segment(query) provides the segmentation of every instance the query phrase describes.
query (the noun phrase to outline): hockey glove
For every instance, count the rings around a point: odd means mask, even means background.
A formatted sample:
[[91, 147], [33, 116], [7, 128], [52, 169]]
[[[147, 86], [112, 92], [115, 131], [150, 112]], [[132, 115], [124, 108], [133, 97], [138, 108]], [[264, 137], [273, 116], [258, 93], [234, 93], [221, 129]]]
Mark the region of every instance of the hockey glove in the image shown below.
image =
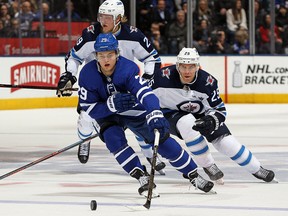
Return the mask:
[[114, 113], [119, 112], [123, 112], [128, 110], [132, 108], [136, 104], [135, 100], [136, 100], [135, 96], [132, 95], [128, 93], [118, 93], [111, 96], [107, 99], [107, 105], [110, 111]]
[[72, 95], [72, 91], [70, 90], [64, 90], [67, 89], [72, 88], [72, 86], [76, 83], [77, 79], [75, 76], [73, 76], [71, 72], [66, 72], [61, 75], [58, 83], [56, 95], [59, 97], [63, 96], [64, 97], [68, 97]]
[[160, 142], [158, 143], [162, 143], [170, 136], [169, 131], [169, 125], [168, 121], [164, 118], [163, 113], [159, 110], [154, 110], [146, 116], [146, 120], [149, 127], [152, 132], [154, 133], [155, 128], [156, 129], [159, 131], [160, 135]]
[[146, 73], [145, 72], [142, 76], [143, 79], [146, 80], [147, 83], [150, 88], [153, 84], [154, 82], [154, 75], [150, 75]]
[[193, 129], [200, 132], [202, 135], [207, 136], [205, 135], [210, 135], [211, 133], [219, 128], [219, 122], [218, 118], [214, 115], [207, 115], [205, 116], [200, 118], [195, 121], [195, 125], [191, 128]]

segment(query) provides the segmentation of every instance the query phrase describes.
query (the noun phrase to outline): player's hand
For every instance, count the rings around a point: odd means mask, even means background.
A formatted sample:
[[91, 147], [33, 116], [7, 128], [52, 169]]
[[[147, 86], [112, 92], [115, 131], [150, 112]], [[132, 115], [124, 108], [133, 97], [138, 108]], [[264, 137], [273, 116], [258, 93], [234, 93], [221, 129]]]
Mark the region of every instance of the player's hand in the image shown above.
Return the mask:
[[169, 129], [169, 125], [168, 121], [164, 118], [163, 113], [159, 110], [154, 110], [146, 116], [147, 123], [150, 128], [151, 131], [153, 131], [156, 129], [159, 131], [160, 135], [160, 142], [158, 143], [162, 143], [170, 136]]
[[154, 82], [154, 74], [152, 75], [150, 75], [146, 73], [145, 72], [142, 76], [143, 79], [146, 80], [147, 83], [150, 88], [153, 84]]
[[136, 102], [135, 103], [136, 99], [135, 96], [132, 95], [128, 93], [117, 93], [111, 96], [107, 99], [107, 105], [110, 111], [114, 113], [118, 112], [122, 112], [126, 111], [130, 109], [134, 106], [135, 106]]
[[200, 118], [195, 121], [195, 125], [191, 128], [193, 129], [200, 132], [202, 135], [207, 136], [205, 135], [210, 135], [211, 133], [219, 128], [219, 122], [218, 118], [214, 115], [207, 115], [205, 116]]
[[65, 90], [71, 88], [76, 83], [77, 79], [75, 76], [73, 76], [71, 72], [66, 72], [61, 75], [58, 83], [56, 95], [59, 97], [63, 96], [64, 97], [68, 97], [72, 95], [72, 91], [70, 90]]

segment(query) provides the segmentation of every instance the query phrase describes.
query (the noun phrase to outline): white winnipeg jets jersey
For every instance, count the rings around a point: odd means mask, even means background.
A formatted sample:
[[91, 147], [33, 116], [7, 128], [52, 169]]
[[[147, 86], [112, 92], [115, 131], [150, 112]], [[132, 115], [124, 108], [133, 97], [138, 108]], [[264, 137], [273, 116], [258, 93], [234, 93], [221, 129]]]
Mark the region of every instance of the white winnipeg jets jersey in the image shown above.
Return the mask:
[[[152, 44], [144, 34], [140, 30], [135, 27], [120, 23], [120, 27], [121, 27], [119, 31], [114, 34], [117, 39], [119, 44], [120, 55], [134, 62], [134, 58], [138, 59], [140, 62], [144, 63], [144, 73], [149, 75], [153, 75], [154, 71], [159, 69], [161, 65], [161, 60], [158, 53], [154, 48]], [[101, 26], [99, 22], [91, 25], [82, 31], [82, 36], [78, 39], [77, 43], [70, 51], [66, 56], [65, 61], [65, 70], [71, 72], [75, 77], [77, 74], [79, 65], [83, 63], [87, 63], [90, 61], [95, 59], [95, 53], [94, 44], [97, 37], [101, 32]]]
[[216, 113], [221, 114], [222, 118], [226, 116], [226, 111], [225, 106], [222, 100], [219, 95], [219, 91], [216, 79], [211, 75], [205, 71], [201, 69], [199, 69], [194, 80], [189, 84], [182, 84], [180, 78], [179, 74], [176, 68], [176, 65], [165, 67], [155, 73], [154, 80], [154, 84], [151, 86], [155, 94], [159, 99], [160, 103], [160, 107], [166, 112], [181, 111], [191, 113], [195, 115], [204, 115], [211, 113]]

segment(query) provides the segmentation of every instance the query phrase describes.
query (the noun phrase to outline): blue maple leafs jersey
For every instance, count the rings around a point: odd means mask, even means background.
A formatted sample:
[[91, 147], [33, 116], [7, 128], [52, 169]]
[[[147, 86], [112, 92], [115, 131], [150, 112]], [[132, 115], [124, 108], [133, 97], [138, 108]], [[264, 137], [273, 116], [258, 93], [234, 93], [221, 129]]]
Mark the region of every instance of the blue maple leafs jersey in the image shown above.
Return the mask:
[[201, 69], [199, 69], [194, 80], [189, 84], [183, 84], [181, 83], [179, 74], [176, 68], [176, 65], [166, 67], [162, 68], [154, 74], [154, 83], [152, 86], [153, 91], [159, 99], [161, 109], [163, 109], [163, 112], [180, 111], [187, 112], [191, 113], [197, 117], [209, 114], [217, 114], [223, 122], [225, 121], [226, 113], [226, 109], [224, 104], [219, 94], [218, 84], [217, 80], [211, 75], [205, 71]]
[[[135, 27], [120, 23], [120, 30], [114, 34], [119, 42], [119, 46], [120, 54], [129, 60], [134, 61], [134, 57], [140, 61], [144, 63], [144, 73], [152, 75], [156, 69], [159, 69], [161, 64], [161, 60], [158, 53], [154, 48], [152, 44], [144, 34], [140, 30]], [[101, 26], [99, 22], [94, 23], [96, 24], [91, 25], [82, 31], [82, 36], [78, 40], [76, 44], [65, 57], [65, 70], [71, 72], [75, 77], [77, 74], [79, 65], [83, 63], [83, 62], [87, 63], [90, 61], [95, 59], [94, 52], [95, 54], [94, 45], [95, 41], [97, 37], [101, 32]]]
[[160, 110], [159, 101], [149, 86], [148, 88], [147, 82], [142, 79], [139, 75], [139, 67], [133, 62], [121, 56], [119, 56], [114, 73], [109, 77], [107, 77], [100, 72], [99, 72], [96, 60], [91, 61], [83, 67], [79, 75], [79, 102], [82, 109], [88, 113], [94, 119], [101, 119], [116, 113], [110, 111], [106, 103], [109, 96], [118, 92], [125, 93], [130, 93], [137, 98], [137, 105], [130, 110], [120, 113], [119, 111], [115, 114], [124, 115], [131, 118], [147, 114], [155, 110]]

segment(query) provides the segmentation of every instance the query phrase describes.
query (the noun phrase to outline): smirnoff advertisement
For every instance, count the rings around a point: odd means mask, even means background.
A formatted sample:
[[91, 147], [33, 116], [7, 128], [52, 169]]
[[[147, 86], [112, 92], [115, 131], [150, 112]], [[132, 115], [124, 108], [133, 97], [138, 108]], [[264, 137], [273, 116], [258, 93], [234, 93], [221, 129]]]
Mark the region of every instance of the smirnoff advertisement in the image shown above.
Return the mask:
[[[64, 58], [54, 57], [21, 57], [23, 58], [17, 57], [9, 57], [5, 58], [1, 58], [1, 70], [0, 83], [3, 84], [19, 85], [24, 86], [39, 86], [56, 87], [61, 73], [64, 71]], [[13, 88], [0, 88], [0, 98], [20, 98], [55, 97], [55, 90], [39, 90], [35, 89]]]

